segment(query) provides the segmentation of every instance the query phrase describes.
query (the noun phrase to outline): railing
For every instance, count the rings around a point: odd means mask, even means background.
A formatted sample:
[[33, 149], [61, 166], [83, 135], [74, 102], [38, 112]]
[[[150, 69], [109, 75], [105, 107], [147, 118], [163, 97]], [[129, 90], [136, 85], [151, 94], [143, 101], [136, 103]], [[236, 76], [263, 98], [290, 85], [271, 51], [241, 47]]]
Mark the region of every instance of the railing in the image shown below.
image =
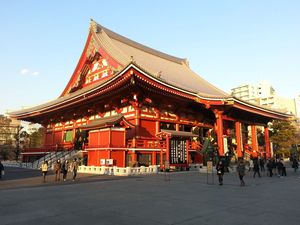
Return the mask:
[[45, 145], [44, 147], [32, 148], [26, 148], [22, 149], [22, 152], [26, 153], [29, 152], [47, 152], [64, 151], [69, 151], [73, 149], [73, 143], [61, 143], [63, 144], [49, 145]]
[[[136, 139], [132, 139], [127, 141], [127, 147], [130, 148], [136, 147], [137, 148], [146, 148], [150, 149], [152, 148], [161, 149], [165, 149], [166, 147], [166, 141], [164, 140], [158, 140], [160, 141], [154, 140]], [[201, 147], [203, 147], [201, 143], [197, 141], [189, 141], [189, 149], [199, 151], [203, 148]]]
[[[90, 149], [95, 148], [93, 149], [100, 148], [134, 148], [153, 149], [166, 149], [166, 141], [164, 140], [157, 140], [137, 139], [129, 139], [131, 140], [127, 140], [126, 146], [120, 145], [85, 145], [85, 149]], [[195, 141], [191, 141], [190, 143], [189, 141], [189, 149], [199, 151], [202, 149], [202, 144], [199, 142]]]
[[49, 168], [50, 167], [51, 167], [53, 163], [59, 159], [62, 161], [63, 160], [70, 159], [73, 155], [77, 153], [78, 152], [74, 150], [70, 150], [68, 151], [50, 152], [50, 153], [32, 163], [32, 168], [37, 169], [39, 169], [43, 161], [48, 161]]
[[47, 148], [42, 147], [40, 148], [26, 148], [22, 149], [22, 153], [35, 152], [45, 152], [45, 153], [49, 152], [49, 149]]
[[138, 139], [127, 140], [127, 147], [130, 148], [136, 147], [137, 148], [157, 149], [162, 149], [166, 148], [166, 143], [167, 142], [163, 141], [152, 140]]
[[71, 142], [64, 142], [66, 143], [62, 143], [51, 145], [45, 145], [45, 148], [49, 150], [50, 151], [57, 151], [70, 150], [74, 148], [74, 144]]

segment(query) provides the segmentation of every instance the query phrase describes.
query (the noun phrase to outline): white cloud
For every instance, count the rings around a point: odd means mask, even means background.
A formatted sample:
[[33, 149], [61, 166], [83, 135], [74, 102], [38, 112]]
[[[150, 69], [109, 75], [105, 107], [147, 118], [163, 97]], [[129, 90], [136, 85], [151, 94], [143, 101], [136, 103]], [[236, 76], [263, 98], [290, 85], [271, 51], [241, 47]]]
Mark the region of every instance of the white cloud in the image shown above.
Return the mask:
[[28, 74], [29, 70], [25, 68], [21, 70], [20, 73], [21, 75], [25, 75]]
[[40, 72], [36, 71], [31, 74], [34, 76], [36, 76], [40, 74], [38, 73]]
[[37, 71], [32, 71], [26, 68], [25, 68], [21, 70], [20, 73], [22, 75], [34, 76], [38, 76], [40, 73]]

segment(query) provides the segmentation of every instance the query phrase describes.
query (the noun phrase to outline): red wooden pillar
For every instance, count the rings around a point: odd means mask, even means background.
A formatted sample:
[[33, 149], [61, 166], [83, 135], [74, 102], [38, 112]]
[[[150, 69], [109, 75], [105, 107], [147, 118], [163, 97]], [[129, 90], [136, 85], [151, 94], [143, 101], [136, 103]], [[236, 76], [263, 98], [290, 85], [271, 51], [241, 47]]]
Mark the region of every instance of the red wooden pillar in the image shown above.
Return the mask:
[[132, 157], [132, 162], [136, 162], [137, 160], [137, 155], [135, 151], [132, 151], [131, 155]]
[[163, 146], [160, 151], [160, 168], [163, 168], [163, 163], [164, 165], [163, 158]]
[[271, 153], [270, 142], [269, 135], [269, 131], [268, 127], [264, 127], [264, 134], [265, 140], [265, 144], [266, 158], [269, 158], [267, 159], [271, 158]]
[[253, 157], [257, 157], [258, 155], [258, 143], [257, 138], [256, 127], [255, 125], [251, 125], [251, 131], [252, 147], [252, 155]]
[[152, 153], [152, 165], [156, 165], [156, 153], [154, 150]]
[[235, 124], [236, 137], [237, 147], [237, 156], [240, 157], [238, 158], [243, 157], [242, 152], [242, 147], [243, 149], [242, 143], [242, 139], [241, 124], [240, 122], [236, 121]]
[[223, 133], [223, 126], [222, 111], [215, 111], [216, 121], [216, 130], [218, 141], [218, 151], [220, 156], [224, 156], [224, 150]]
[[54, 150], [56, 143], [54, 143], [55, 141], [55, 127], [52, 123], [51, 127], [52, 129], [52, 141], [51, 150]]
[[156, 128], [156, 134], [160, 132], [160, 123], [159, 118], [160, 120], [160, 114], [159, 110], [155, 110], [155, 116], [156, 122], [155, 120]]
[[141, 111], [139, 107], [137, 106], [136, 105], [135, 112], [135, 117], [136, 131], [136, 136], [140, 136], [139, 128], [140, 126], [140, 116], [141, 112], [140, 114]]

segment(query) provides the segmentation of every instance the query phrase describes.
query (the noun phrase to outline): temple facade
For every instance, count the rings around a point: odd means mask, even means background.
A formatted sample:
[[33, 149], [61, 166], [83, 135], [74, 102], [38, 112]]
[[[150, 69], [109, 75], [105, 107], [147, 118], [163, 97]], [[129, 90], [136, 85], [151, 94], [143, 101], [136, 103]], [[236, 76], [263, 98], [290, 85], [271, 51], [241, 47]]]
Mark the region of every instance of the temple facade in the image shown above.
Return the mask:
[[152, 165], [187, 167], [190, 163], [201, 163], [203, 159], [203, 145], [209, 138], [218, 157], [222, 157], [229, 153], [236, 157], [253, 156], [271, 157], [270, 143], [267, 124], [274, 119], [286, 120], [288, 115], [245, 102], [230, 95], [212, 85], [190, 69], [187, 59], [174, 57], [138, 43], [120, 35], [98, 24], [92, 20], [90, 24], [89, 32], [86, 43], [79, 61], [68, 83], [60, 96], [54, 100], [38, 106], [10, 113], [11, 117], [40, 124], [45, 127], [44, 148], [37, 150], [23, 150], [24, 161], [29, 161], [34, 152], [42, 152], [77, 150], [81, 152], [88, 165], [98, 166], [108, 164], [121, 167], [141, 165], [147, 166]]

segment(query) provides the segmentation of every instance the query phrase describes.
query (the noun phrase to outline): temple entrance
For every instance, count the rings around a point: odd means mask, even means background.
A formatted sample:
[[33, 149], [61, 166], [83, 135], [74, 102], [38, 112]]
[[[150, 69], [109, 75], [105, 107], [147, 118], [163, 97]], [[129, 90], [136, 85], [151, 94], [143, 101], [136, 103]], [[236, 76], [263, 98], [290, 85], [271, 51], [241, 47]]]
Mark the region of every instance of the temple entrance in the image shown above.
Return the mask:
[[74, 145], [74, 149], [77, 150], [82, 150], [84, 149], [84, 145], [88, 144], [89, 130], [86, 130], [76, 129], [75, 134]]
[[152, 163], [152, 155], [150, 154], [138, 153], [137, 156], [138, 166], [150, 166]]

